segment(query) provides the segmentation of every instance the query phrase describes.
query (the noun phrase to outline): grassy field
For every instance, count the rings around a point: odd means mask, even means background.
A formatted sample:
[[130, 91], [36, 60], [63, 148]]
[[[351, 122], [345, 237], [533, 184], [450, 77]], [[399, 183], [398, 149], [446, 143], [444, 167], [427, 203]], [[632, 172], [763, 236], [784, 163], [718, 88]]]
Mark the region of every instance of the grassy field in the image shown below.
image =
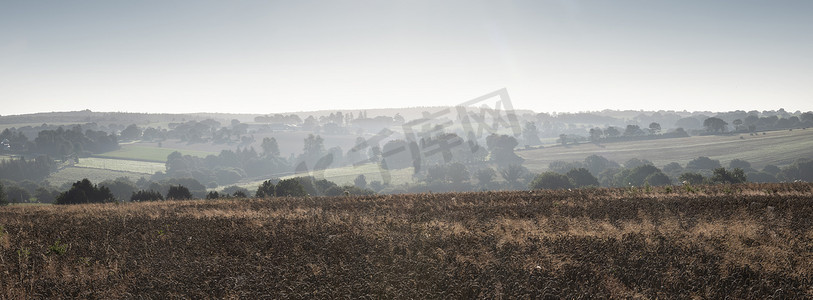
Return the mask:
[[705, 156], [719, 160], [725, 167], [732, 159], [742, 159], [750, 162], [754, 168], [760, 169], [768, 164], [781, 165], [788, 164], [799, 158], [808, 158], [813, 157], [813, 129], [806, 130], [780, 131], [768, 132], [764, 135], [751, 136], [747, 134], [730, 136], [696, 136], [683, 138], [603, 144], [599, 146], [594, 144], [583, 144], [566, 147], [551, 147], [517, 152], [518, 155], [526, 159], [524, 166], [535, 172], [540, 172], [547, 169], [549, 163], [556, 160], [573, 161], [583, 161], [585, 157], [593, 154], [600, 155], [617, 162], [622, 163], [632, 158], [648, 159], [660, 167], [671, 162], [677, 162], [684, 166], [689, 161], [700, 156]]
[[138, 180], [141, 177], [149, 178], [150, 174], [130, 172], [92, 168], [74, 167], [67, 167], [54, 173], [45, 178], [54, 186], [60, 187], [59, 186], [65, 183], [72, 183], [87, 178], [94, 184], [109, 179], [114, 179], [120, 177], [128, 177], [134, 181]]
[[[394, 170], [383, 170], [376, 164], [366, 164], [355, 167], [349, 166], [328, 169], [323, 172], [318, 172], [304, 173], [281, 176], [280, 179], [284, 179], [302, 176], [313, 176], [319, 179], [326, 179], [335, 183], [341, 186], [346, 185], [354, 185], [354, 181], [358, 175], [364, 174], [368, 183], [375, 181], [380, 181], [384, 183], [383, 176], [389, 176], [392, 184], [413, 183], [413, 167]], [[261, 183], [268, 179], [261, 179], [259, 180], [250, 180], [242, 181], [236, 185], [246, 188], [253, 192]]]
[[720, 299], [812, 298], [813, 290], [813, 183], [703, 186], [674, 189], [594, 189], [563, 191], [458, 193], [352, 197], [243, 199], [62, 206], [0, 206], [0, 278], [0, 298], [395, 298], [637, 298]]
[[175, 151], [179, 151], [181, 154], [202, 157], [212, 154], [216, 155], [219, 153], [183, 149], [165, 148], [161, 147], [145, 146], [134, 144], [121, 145], [121, 149], [97, 155], [94, 155], [97, 157], [119, 159], [136, 160], [165, 163], [168, 155]]
[[142, 161], [119, 159], [115, 159], [95, 157], [91, 157], [89, 158], [80, 158], [78, 163], [74, 165], [75, 167], [97, 169], [101, 169], [134, 173], [140, 173], [148, 175], [151, 175], [159, 171], [163, 172], [167, 169], [165, 163]]

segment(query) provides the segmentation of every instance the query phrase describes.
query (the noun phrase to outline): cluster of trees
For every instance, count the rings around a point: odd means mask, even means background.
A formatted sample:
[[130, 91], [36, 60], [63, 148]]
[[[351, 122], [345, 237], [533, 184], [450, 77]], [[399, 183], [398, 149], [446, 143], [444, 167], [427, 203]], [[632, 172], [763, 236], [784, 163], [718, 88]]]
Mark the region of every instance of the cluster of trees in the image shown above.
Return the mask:
[[[662, 128], [660, 124], [652, 121], [647, 128], [642, 128], [638, 125], [628, 125], [624, 128], [609, 126], [603, 129], [599, 127], [592, 128], [588, 131], [589, 137], [588, 139], [592, 142], [614, 142], [638, 140], [687, 137], [688, 133], [684, 129], [679, 127], [674, 130], [666, 132], [662, 132]], [[568, 142], [564, 139], [561, 139], [561, 143], [565, 144]]]
[[83, 180], [75, 182], [69, 190], [60, 194], [56, 199], [56, 204], [73, 204], [96, 203], [102, 203], [115, 201], [115, 198], [108, 188], [104, 186], [93, 185], [88, 179], [83, 179]]
[[27, 160], [22, 157], [18, 159], [0, 160], [0, 179], [19, 181], [27, 180], [40, 181], [46, 178], [50, 173], [56, 169], [56, 164], [53, 160], [46, 156], [39, 156], [36, 158]]
[[[277, 147], [268, 146], [263, 153], [257, 153], [253, 148], [245, 149], [240, 149], [236, 151], [224, 150], [218, 155], [210, 155], [204, 158], [188, 155], [183, 155], [179, 152], [174, 152], [169, 155], [166, 164], [166, 176], [174, 178], [193, 178], [201, 182], [205, 182], [211, 187], [230, 184], [234, 183], [246, 177], [252, 177], [273, 175], [290, 171], [291, 167], [288, 161], [279, 157], [279, 151]], [[164, 174], [158, 174], [157, 179], [165, 178]]]
[[117, 135], [113, 134], [109, 134], [103, 131], [86, 130], [83, 132], [81, 126], [74, 126], [71, 130], [65, 130], [62, 126], [54, 130], [46, 130], [40, 131], [34, 141], [35, 149], [29, 149], [29, 152], [42, 153], [58, 158], [65, 158], [71, 156], [77, 156], [86, 157], [93, 153], [101, 153], [115, 150], [119, 148]]

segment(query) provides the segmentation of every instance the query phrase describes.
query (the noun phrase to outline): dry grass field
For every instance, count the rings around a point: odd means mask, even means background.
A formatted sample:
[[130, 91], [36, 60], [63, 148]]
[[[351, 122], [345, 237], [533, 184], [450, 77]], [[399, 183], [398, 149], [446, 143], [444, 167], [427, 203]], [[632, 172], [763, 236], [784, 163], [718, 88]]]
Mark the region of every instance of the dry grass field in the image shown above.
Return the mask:
[[12, 206], [0, 208], [0, 298], [332, 298], [626, 298], [723, 298], [752, 299], [813, 297], [813, 183], [614, 189], [584, 189], [568, 191], [496, 192], [339, 197], [207, 200], [63, 206]]
[[526, 159], [523, 165], [535, 172], [546, 171], [550, 162], [558, 160], [567, 161], [582, 161], [588, 156], [595, 154], [622, 163], [632, 158], [646, 159], [652, 161], [656, 166], [661, 167], [671, 162], [677, 162], [685, 166], [687, 162], [700, 156], [706, 156], [720, 161], [725, 167], [732, 159], [741, 159], [750, 162], [754, 168], [760, 169], [769, 164], [781, 166], [790, 164], [797, 159], [813, 157], [813, 129], [791, 131], [785, 130], [768, 132], [754, 136], [748, 134], [727, 136], [696, 136], [681, 138], [610, 143], [600, 145], [590, 144], [582, 144], [565, 147], [558, 146], [532, 150], [518, 151], [518, 155]]

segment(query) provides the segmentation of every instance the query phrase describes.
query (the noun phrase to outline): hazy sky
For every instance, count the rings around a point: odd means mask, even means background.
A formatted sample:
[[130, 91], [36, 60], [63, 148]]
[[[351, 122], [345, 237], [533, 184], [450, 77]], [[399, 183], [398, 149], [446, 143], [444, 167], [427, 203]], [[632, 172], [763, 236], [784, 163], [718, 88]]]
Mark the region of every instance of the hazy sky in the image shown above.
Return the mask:
[[514, 107], [553, 112], [611, 109], [742, 110], [760, 109], [813, 110], [813, 1], [653, 1], [472, 1], [298, 1], [72, 1], [0, 0], [0, 115], [50, 111], [77, 110], [151, 112], [237, 112], [264, 113], [326, 109], [454, 105], [503, 87], [510, 92]]

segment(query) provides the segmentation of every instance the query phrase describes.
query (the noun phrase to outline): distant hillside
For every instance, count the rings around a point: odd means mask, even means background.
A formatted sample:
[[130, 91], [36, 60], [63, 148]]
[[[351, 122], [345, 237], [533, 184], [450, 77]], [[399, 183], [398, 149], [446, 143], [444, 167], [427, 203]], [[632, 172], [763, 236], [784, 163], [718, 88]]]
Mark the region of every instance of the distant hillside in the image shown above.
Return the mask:
[[583, 161], [586, 156], [599, 155], [622, 164], [631, 158], [648, 159], [660, 168], [671, 162], [677, 162], [684, 166], [689, 161], [702, 155], [719, 160], [726, 166], [732, 159], [741, 159], [750, 162], [754, 168], [760, 169], [769, 164], [780, 166], [790, 164], [798, 158], [813, 158], [813, 129], [789, 131], [788, 130], [772, 131], [752, 136], [747, 134], [726, 136], [715, 135], [617, 143], [609, 143], [601, 145], [586, 143], [567, 147], [557, 146], [531, 150], [517, 151], [518, 155], [526, 159], [524, 166], [535, 172], [547, 171], [550, 161]]

